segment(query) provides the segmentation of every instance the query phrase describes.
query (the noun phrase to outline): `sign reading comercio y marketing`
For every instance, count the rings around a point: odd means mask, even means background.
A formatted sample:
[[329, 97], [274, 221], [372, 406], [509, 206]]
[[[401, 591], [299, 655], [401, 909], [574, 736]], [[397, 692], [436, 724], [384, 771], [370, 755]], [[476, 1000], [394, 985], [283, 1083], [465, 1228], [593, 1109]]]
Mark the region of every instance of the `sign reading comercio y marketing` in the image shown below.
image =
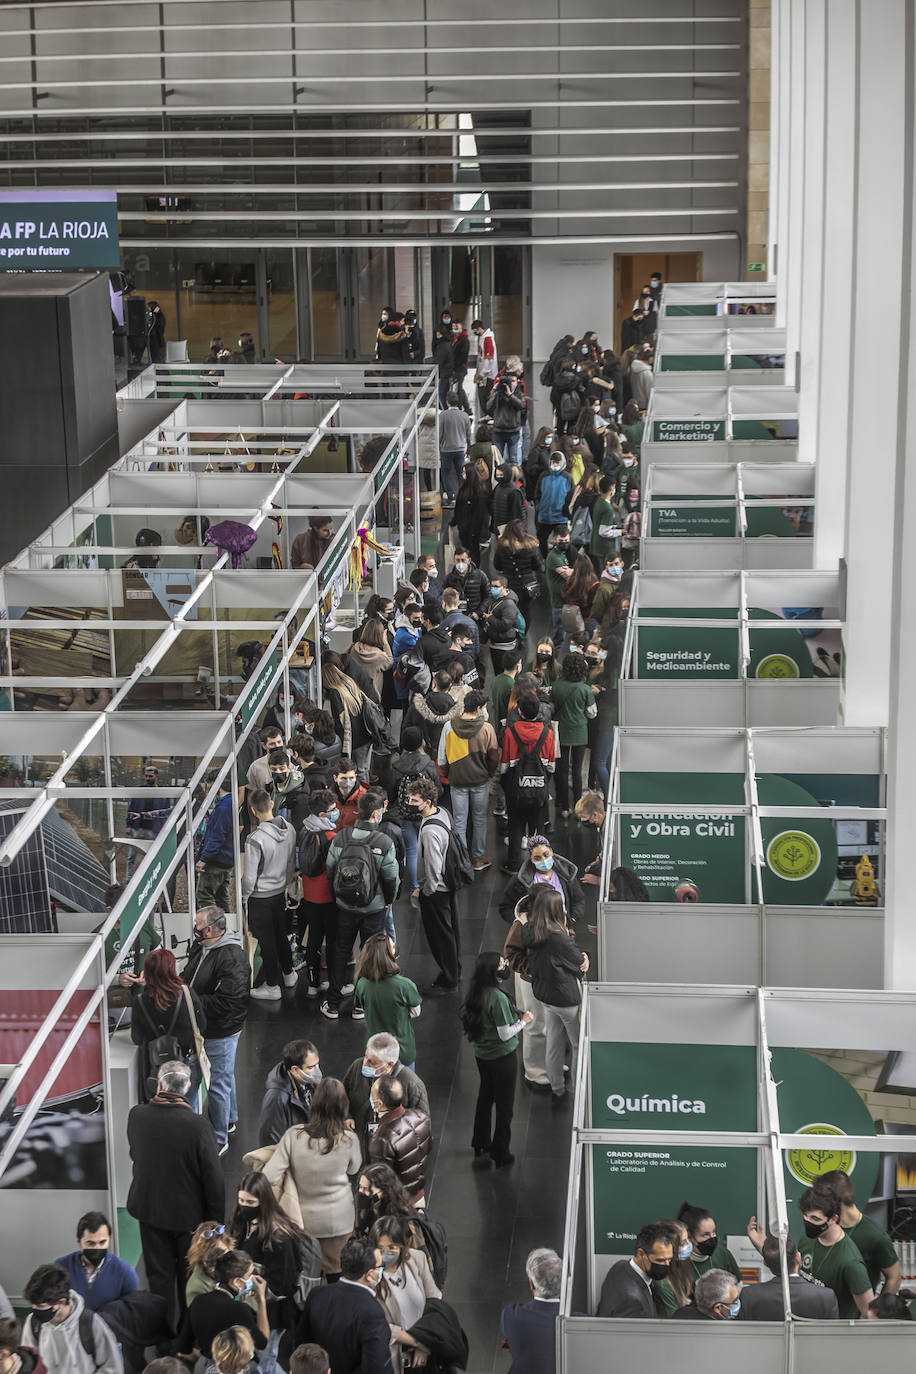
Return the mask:
[[0, 270], [9, 271], [39, 268], [46, 270], [70, 270], [86, 268], [112, 270], [119, 267], [117, 196], [114, 190], [32, 190], [0, 191]]

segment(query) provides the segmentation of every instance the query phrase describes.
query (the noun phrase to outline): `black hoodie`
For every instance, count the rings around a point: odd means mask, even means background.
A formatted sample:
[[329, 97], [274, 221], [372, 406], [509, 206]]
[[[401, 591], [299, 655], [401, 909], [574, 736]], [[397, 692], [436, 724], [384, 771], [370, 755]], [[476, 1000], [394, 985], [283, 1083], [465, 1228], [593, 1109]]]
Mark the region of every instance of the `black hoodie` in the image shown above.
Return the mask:
[[400, 320], [389, 320], [378, 328], [376, 340], [376, 353], [379, 363], [406, 364], [411, 362], [409, 334]]

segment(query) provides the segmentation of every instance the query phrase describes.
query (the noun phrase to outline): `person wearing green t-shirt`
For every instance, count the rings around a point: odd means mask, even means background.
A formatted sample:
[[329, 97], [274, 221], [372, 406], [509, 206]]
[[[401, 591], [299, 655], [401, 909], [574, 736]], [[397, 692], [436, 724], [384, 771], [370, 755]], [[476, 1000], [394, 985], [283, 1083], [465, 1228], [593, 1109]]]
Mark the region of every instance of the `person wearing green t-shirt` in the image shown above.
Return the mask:
[[713, 1269], [720, 1269], [729, 1272], [740, 1282], [740, 1272], [737, 1262], [723, 1241], [718, 1238], [715, 1219], [707, 1209], [685, 1202], [678, 1211], [677, 1220], [687, 1228], [687, 1235], [692, 1247], [687, 1263], [694, 1285], [699, 1277]]
[[600, 575], [607, 555], [617, 552], [620, 547], [619, 523], [613, 503], [616, 491], [616, 483], [612, 476], [602, 476], [598, 483], [598, 496], [592, 508], [592, 533], [589, 547], [589, 551], [596, 573]]
[[873, 1290], [883, 1275], [882, 1293], [897, 1293], [901, 1282], [900, 1265], [894, 1245], [887, 1231], [856, 1206], [854, 1187], [847, 1173], [841, 1170], [834, 1170], [820, 1176], [819, 1181], [834, 1186], [840, 1205], [840, 1224], [844, 1232], [855, 1244], [863, 1258]]
[[552, 541], [546, 560], [545, 569], [548, 598], [551, 610], [551, 629], [550, 633], [555, 645], [558, 647], [564, 636], [562, 625], [563, 592], [568, 579], [572, 574], [572, 562], [570, 558], [570, 532], [568, 524], [554, 526]]
[[414, 982], [401, 974], [394, 956], [394, 943], [384, 931], [369, 937], [362, 945], [356, 972], [353, 1019], [364, 1019], [367, 1039], [378, 1033], [386, 1032], [398, 1038], [400, 1061], [413, 1071], [415, 1066], [416, 1048], [412, 1022], [420, 1015], [421, 996]]
[[520, 1016], [500, 985], [510, 978], [512, 971], [505, 957], [497, 952], [485, 951], [479, 955], [460, 1014], [465, 1033], [473, 1046], [480, 1082], [475, 1112], [472, 1139], [475, 1167], [487, 1167], [491, 1162], [498, 1167], [510, 1166], [515, 1160], [510, 1151], [511, 1128], [517, 1072], [517, 1052], [520, 1032], [533, 1020], [532, 1012], [526, 1011]]
[[491, 686], [491, 699], [494, 710], [492, 722], [501, 741], [502, 728], [508, 713], [508, 703], [518, 674], [522, 664], [522, 655], [518, 650], [505, 654], [503, 658], [502, 671], [495, 677]]
[[[582, 652], [569, 652], [563, 663], [561, 676], [549, 689], [558, 731], [560, 748], [557, 760], [556, 777], [556, 802], [562, 816], [566, 818], [585, 788], [583, 775], [585, 755], [588, 743], [588, 721], [597, 715], [596, 694], [587, 680], [588, 665]], [[572, 771], [572, 791], [570, 791], [570, 767]]]

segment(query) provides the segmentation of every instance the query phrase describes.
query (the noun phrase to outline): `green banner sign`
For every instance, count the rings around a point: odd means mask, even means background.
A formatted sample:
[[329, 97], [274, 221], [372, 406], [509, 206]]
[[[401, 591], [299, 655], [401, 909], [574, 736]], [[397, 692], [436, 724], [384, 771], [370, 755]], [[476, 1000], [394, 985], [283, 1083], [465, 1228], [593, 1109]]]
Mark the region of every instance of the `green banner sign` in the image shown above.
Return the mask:
[[[592, 1119], [593, 1127], [677, 1131], [695, 1130], [756, 1131], [756, 1052], [753, 1046], [597, 1042], [591, 1046]], [[595, 1247], [597, 1253], [628, 1253], [641, 1226], [662, 1216], [674, 1216], [685, 1199], [709, 1209], [715, 1217], [719, 1235], [742, 1233], [756, 1203], [757, 1154], [754, 1149], [651, 1146], [601, 1144], [593, 1146]]]
[[653, 439], [657, 442], [710, 442], [726, 439], [725, 420], [695, 419], [683, 420], [655, 420], [653, 424]]
[[258, 713], [269, 688], [271, 679], [276, 667], [274, 656], [270, 655], [255, 679], [247, 685], [250, 690], [239, 708], [242, 728]]
[[[766, 864], [762, 871], [764, 901], [770, 903], [788, 905], [819, 905], [825, 902], [836, 880], [838, 852], [834, 823], [830, 819], [779, 817], [761, 817], [761, 831]], [[780, 775], [759, 774], [756, 781], [760, 805], [817, 807], [820, 800], [798, 784]]]
[[[733, 628], [691, 627], [649, 627], [640, 624], [637, 631], [638, 657], [638, 678], [651, 680], [668, 679], [673, 677], [699, 679], [714, 677], [733, 679], [739, 677], [740, 646], [737, 625]], [[699, 618], [707, 618], [709, 612], [699, 610], [688, 613]], [[668, 615], [668, 611], [655, 611], [659, 616]]]
[[651, 513], [650, 532], [652, 536], [685, 537], [735, 537], [737, 532], [737, 513], [734, 507], [727, 507], [675, 502], [662, 505], [656, 504], [657, 498], [653, 498]]
[[779, 628], [758, 632], [751, 628], [749, 632], [750, 650], [750, 663], [747, 676], [763, 680], [794, 680], [814, 677], [812, 658], [805, 639], [801, 631], [785, 623], [784, 618], [774, 611], [748, 607], [749, 620], [763, 620], [779, 622]]
[[149, 917], [149, 913], [164, 875], [176, 852], [177, 844], [177, 835], [174, 826], [166, 835], [161, 847], [151, 865], [144, 874], [138, 886], [127, 900], [118, 922], [105, 941], [106, 964], [110, 964], [122, 947], [130, 941], [135, 930], [142, 924], [134, 948], [137, 964], [141, 963], [146, 954], [161, 943], [159, 934]]
[[396, 468], [399, 457], [399, 448], [396, 443], [394, 448], [385, 460], [383, 465], [375, 475], [374, 484], [374, 488], [376, 492], [380, 492], [388, 483]]
[[777, 1100], [781, 1129], [786, 1133], [831, 1137], [812, 1141], [810, 1148], [786, 1151], [784, 1157], [784, 1178], [792, 1233], [798, 1238], [802, 1233], [800, 1215], [794, 1207], [805, 1188], [819, 1175], [838, 1168], [851, 1175], [859, 1200], [867, 1199], [873, 1192], [880, 1157], [872, 1153], [858, 1153], [843, 1145], [842, 1136], [875, 1136], [875, 1124], [864, 1101], [846, 1078], [829, 1064], [811, 1054], [792, 1049], [773, 1049], [771, 1060], [771, 1074], [777, 1085]]
[[27, 268], [41, 268], [45, 270], [71, 270], [89, 268], [112, 270], [119, 267], [117, 196], [114, 190], [89, 190], [59, 191], [30, 189], [21, 191], [0, 191], [0, 270], [21, 270]]
[[620, 816], [620, 864], [635, 870], [647, 888], [652, 902], [673, 902], [685, 881], [695, 885], [701, 902], [720, 904], [744, 904], [746, 896], [745, 818], [739, 815], [678, 812], [677, 803], [700, 805], [704, 803], [744, 805], [744, 780], [742, 774], [623, 772], [620, 778], [621, 802], [664, 804], [664, 809], [643, 816]]
[[661, 356], [660, 370], [664, 372], [712, 372], [725, 370], [725, 354], [684, 354], [668, 353]]

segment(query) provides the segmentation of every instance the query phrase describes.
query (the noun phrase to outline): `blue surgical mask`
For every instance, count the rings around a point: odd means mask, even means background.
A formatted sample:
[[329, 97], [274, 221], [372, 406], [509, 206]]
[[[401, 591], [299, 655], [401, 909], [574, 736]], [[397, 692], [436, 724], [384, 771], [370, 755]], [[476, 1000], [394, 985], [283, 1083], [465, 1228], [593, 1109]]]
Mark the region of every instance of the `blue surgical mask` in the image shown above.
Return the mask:
[[540, 872], [548, 872], [552, 870], [554, 862], [553, 856], [536, 861], [533, 861], [535, 869]]
[[691, 1242], [688, 1241], [679, 1247], [677, 1257], [681, 1262], [688, 1260], [692, 1252], [693, 1247]]
[[337, 806], [327, 813], [327, 819], [332, 823], [336, 823], [340, 815], [340, 809]]
[[251, 1292], [254, 1286], [253, 1276], [249, 1276], [249, 1277], [238, 1291], [237, 1289], [236, 1298], [240, 1300], [244, 1299], [247, 1294]]
[[503, 596], [505, 589], [501, 587], [497, 586], [491, 586], [491, 594], [493, 598], [497, 599]]
[[729, 1320], [733, 1320], [738, 1317], [741, 1307], [741, 1303], [740, 1298], [736, 1298], [729, 1308], [728, 1317]]
[[376, 1075], [376, 1071], [364, 1063], [361, 1066], [361, 1074], [368, 1079], [375, 1079]]

